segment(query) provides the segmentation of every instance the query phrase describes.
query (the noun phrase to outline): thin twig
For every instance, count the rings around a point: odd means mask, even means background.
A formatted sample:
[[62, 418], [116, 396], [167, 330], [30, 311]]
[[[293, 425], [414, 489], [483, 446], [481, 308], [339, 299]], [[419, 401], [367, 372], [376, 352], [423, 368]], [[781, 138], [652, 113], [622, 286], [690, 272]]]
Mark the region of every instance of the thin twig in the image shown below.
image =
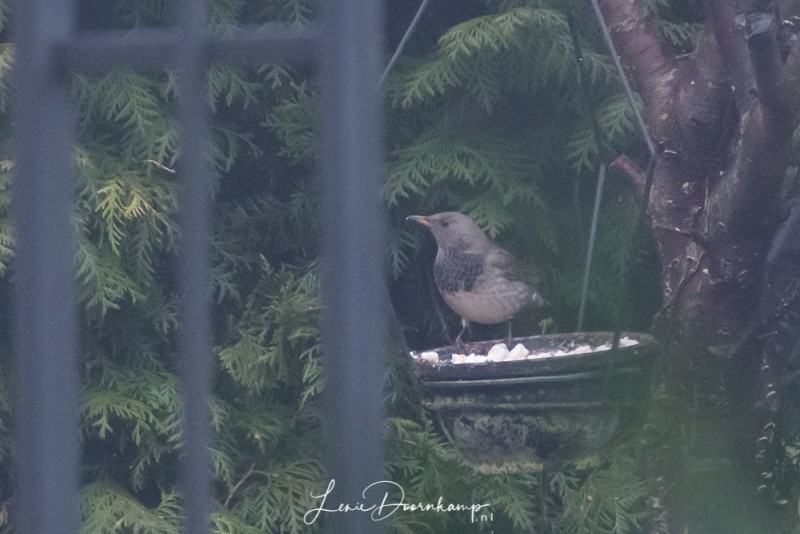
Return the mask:
[[144, 160], [145, 163], [148, 163], [153, 165], [160, 169], [165, 171], [171, 174], [176, 174], [176, 170], [165, 165], [155, 160], [151, 159]]
[[235, 494], [249, 477], [256, 473], [255, 468], [255, 464], [253, 463], [242, 477], [231, 489], [225, 501], [223, 506], [227, 507]]

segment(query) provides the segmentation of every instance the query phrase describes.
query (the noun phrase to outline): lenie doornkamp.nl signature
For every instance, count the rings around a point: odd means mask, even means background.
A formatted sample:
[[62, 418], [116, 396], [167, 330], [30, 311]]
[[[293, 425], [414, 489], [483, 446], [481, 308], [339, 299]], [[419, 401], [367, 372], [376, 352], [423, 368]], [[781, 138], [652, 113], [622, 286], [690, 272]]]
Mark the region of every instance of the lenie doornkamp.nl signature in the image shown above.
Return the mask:
[[369, 513], [372, 521], [381, 521], [388, 518], [398, 511], [411, 512], [436, 512], [440, 513], [469, 512], [471, 522], [476, 522], [476, 515], [481, 509], [489, 507], [489, 504], [467, 504], [445, 503], [443, 497], [439, 497], [435, 503], [411, 503], [405, 502], [405, 493], [401, 485], [387, 480], [378, 481], [366, 486], [362, 492], [363, 502], [331, 504], [329, 498], [335, 486], [335, 480], [331, 479], [325, 492], [318, 495], [312, 492], [311, 497], [315, 499], [320, 499], [319, 505], [306, 512], [303, 517], [304, 522], [309, 525], [313, 524], [322, 514], [333, 513], [347, 513], [356, 512]]

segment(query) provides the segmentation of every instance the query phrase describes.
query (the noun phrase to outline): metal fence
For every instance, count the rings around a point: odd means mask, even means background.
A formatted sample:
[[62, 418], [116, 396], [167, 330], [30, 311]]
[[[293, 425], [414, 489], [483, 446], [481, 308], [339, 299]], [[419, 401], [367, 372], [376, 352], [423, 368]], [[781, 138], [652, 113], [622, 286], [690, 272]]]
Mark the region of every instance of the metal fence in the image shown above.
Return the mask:
[[[15, 323], [16, 515], [19, 532], [28, 534], [68, 533], [77, 531], [78, 456], [76, 310], [74, 279], [71, 158], [74, 131], [70, 81], [73, 71], [127, 68], [172, 68], [179, 73], [181, 255], [177, 258], [183, 312], [178, 344], [182, 365], [182, 389], [186, 404], [182, 483], [186, 515], [184, 531], [193, 534], [207, 531], [211, 504], [209, 399], [212, 367], [209, 290], [210, 202], [205, 155], [209, 132], [203, 73], [213, 62], [278, 62], [297, 59], [317, 61], [320, 66], [322, 94], [321, 129], [325, 266], [323, 280], [327, 381], [326, 461], [342, 502], [356, 502], [367, 483], [380, 479], [383, 418], [381, 390], [384, 373], [382, 304], [374, 295], [381, 295], [381, 221], [378, 188], [381, 160], [379, 93], [382, 16], [380, 2], [357, 0], [327, 2], [320, 25], [303, 31], [280, 25], [268, 25], [217, 36], [207, 33], [205, 1], [179, 0], [177, 26], [168, 29], [78, 33], [75, 29], [75, 5], [64, 0], [27, 0], [17, 3], [14, 23], [16, 50], [13, 110], [16, 172], [14, 212], [17, 236]], [[331, 532], [376, 532], [378, 527], [364, 514], [329, 514]]]

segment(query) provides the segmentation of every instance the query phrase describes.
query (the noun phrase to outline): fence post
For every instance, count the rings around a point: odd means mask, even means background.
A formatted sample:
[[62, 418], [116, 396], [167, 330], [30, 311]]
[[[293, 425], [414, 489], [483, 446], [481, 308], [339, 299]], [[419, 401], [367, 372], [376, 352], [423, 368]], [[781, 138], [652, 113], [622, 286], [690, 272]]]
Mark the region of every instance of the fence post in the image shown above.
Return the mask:
[[[381, 104], [379, 86], [382, 52], [382, 3], [371, 0], [324, 3], [321, 62], [322, 120], [321, 166], [323, 185], [323, 276], [325, 365], [326, 373], [326, 458], [329, 475], [335, 480], [335, 488], [325, 506], [337, 507], [339, 503], [355, 504], [364, 501], [362, 493], [369, 484], [382, 480], [382, 439], [385, 429], [383, 398], [386, 365], [385, 310], [382, 269], [384, 219], [381, 212], [380, 193], [382, 166]], [[374, 523], [367, 512], [327, 514], [328, 530], [341, 533], [380, 532], [384, 522]]]
[[15, 505], [16, 532], [24, 534], [61, 534], [77, 531], [77, 462], [78, 458], [76, 324], [74, 277], [73, 194], [74, 187], [72, 153], [73, 126], [69, 74], [54, 63], [53, 44], [68, 38], [73, 30], [74, 13], [70, 2], [55, 0], [27, 0], [16, 4], [15, 13], [16, 60], [13, 75], [14, 160], [16, 165], [13, 193], [16, 249], [13, 272], [16, 287], [14, 342], [14, 409], [16, 482]]
[[181, 482], [185, 516], [184, 531], [188, 534], [203, 534], [209, 531], [212, 498], [210, 449], [212, 440], [210, 407], [213, 369], [211, 325], [211, 292], [212, 280], [210, 260], [212, 225], [211, 220], [212, 192], [207, 157], [210, 142], [209, 115], [205, 77], [208, 61], [206, 55], [208, 40], [206, 0], [181, 0], [178, 4], [178, 24], [182, 37], [178, 52], [179, 140], [181, 153], [178, 171], [180, 184], [179, 204], [180, 244], [177, 260], [181, 301], [181, 316], [178, 344], [181, 366], [181, 380], [184, 414], [183, 455], [181, 461]]

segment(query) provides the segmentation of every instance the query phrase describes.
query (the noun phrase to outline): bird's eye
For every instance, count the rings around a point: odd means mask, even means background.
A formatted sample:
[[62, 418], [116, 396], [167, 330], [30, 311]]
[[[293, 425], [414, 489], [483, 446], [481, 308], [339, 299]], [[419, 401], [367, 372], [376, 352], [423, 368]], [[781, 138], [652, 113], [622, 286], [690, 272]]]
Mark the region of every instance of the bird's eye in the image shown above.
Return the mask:
[[443, 220], [445, 221], [441, 221], [441, 226], [446, 227], [448, 227], [450, 223], [448, 222], [450, 221]]

